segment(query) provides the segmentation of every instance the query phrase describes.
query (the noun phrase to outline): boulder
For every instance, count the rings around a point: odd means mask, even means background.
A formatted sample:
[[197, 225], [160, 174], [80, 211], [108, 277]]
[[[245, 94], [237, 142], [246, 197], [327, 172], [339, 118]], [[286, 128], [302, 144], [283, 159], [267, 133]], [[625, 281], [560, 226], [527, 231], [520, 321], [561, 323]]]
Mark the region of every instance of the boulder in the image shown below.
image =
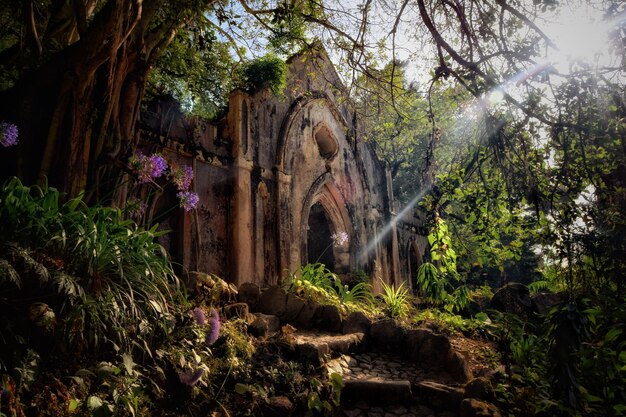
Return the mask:
[[511, 283], [504, 286], [497, 291], [492, 298], [490, 304], [491, 308], [502, 312], [513, 313], [527, 318], [532, 312], [532, 304], [528, 287], [519, 283]]
[[236, 304], [231, 304], [224, 307], [224, 316], [228, 319], [237, 318], [252, 322], [255, 318], [250, 316], [248, 304], [244, 303], [234, 303]]
[[280, 330], [280, 320], [276, 316], [259, 313], [254, 313], [255, 318], [252, 322], [248, 327], [248, 330], [251, 335], [261, 338], [263, 338], [276, 333]]
[[277, 396], [275, 397], [271, 397], [262, 407], [261, 414], [265, 417], [282, 417], [291, 415], [294, 411], [295, 408], [293, 403], [285, 396]]
[[413, 361], [428, 369], [438, 369], [446, 372], [455, 379], [460, 382], [467, 382], [471, 377], [471, 372], [468, 363], [464, 356], [455, 351], [446, 335], [435, 333], [428, 329], [422, 328], [407, 331], [405, 346], [405, 354]]
[[331, 353], [329, 345], [327, 343], [320, 341], [310, 341], [312, 342], [307, 342], [296, 345], [296, 351], [300, 358], [302, 360], [315, 366], [319, 366], [325, 362], [327, 358], [329, 358]]
[[343, 325], [343, 320], [338, 306], [334, 305], [320, 305], [317, 309], [314, 316], [313, 320], [316, 327], [322, 330], [333, 332], [341, 332]]
[[420, 398], [424, 400], [428, 405], [437, 410], [456, 410], [463, 399], [463, 390], [459, 388], [449, 386], [430, 381], [424, 381], [417, 384], [417, 388]]
[[465, 398], [461, 403], [459, 409], [459, 417], [501, 417], [501, 414], [497, 407], [490, 403], [473, 398]]
[[286, 308], [287, 296], [286, 292], [281, 288], [277, 286], [271, 286], [260, 295], [257, 310], [262, 313], [279, 317], [284, 316]]
[[477, 377], [468, 382], [465, 387], [465, 398], [473, 398], [482, 400], [487, 401], [491, 401], [495, 400], [495, 394], [493, 386], [488, 378], [484, 377]]
[[239, 302], [246, 303], [248, 304], [250, 309], [254, 311], [258, 305], [261, 293], [261, 288], [256, 284], [251, 282], [247, 282], [240, 285], [238, 294], [238, 298]]
[[304, 308], [306, 304], [306, 301], [294, 294], [290, 293], [287, 296], [285, 311], [284, 317], [283, 318], [285, 322], [295, 322], [298, 316]]
[[380, 348], [391, 350], [395, 350], [403, 347], [403, 344], [405, 340], [406, 330], [399, 325], [394, 319], [384, 319], [371, 324], [370, 330], [370, 338], [373, 344]]
[[368, 317], [362, 312], [351, 312], [345, 320], [343, 326], [343, 330], [342, 330], [344, 334], [355, 333], [362, 333], [366, 335], [368, 334], [372, 325], [372, 320]]
[[320, 305], [316, 301], [309, 300], [300, 311], [295, 319], [295, 323], [297, 327], [305, 329], [311, 329], [314, 325], [314, 317]]
[[540, 293], [534, 294], [531, 298], [531, 300], [533, 311], [541, 315], [547, 314], [551, 308], [558, 304], [562, 301], [559, 295], [554, 293]]

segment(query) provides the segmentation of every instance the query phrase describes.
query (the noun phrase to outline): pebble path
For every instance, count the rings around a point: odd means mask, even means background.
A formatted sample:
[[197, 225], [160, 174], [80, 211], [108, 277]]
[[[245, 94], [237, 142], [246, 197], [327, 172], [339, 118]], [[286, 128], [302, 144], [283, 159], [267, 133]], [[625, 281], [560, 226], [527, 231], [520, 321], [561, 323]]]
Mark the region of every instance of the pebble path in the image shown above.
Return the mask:
[[[446, 375], [422, 369], [414, 363], [407, 361], [396, 355], [387, 352], [369, 351], [365, 353], [344, 354], [327, 362], [326, 367], [328, 374], [337, 373], [341, 375], [344, 381], [355, 380], [380, 381], [409, 381], [412, 386], [423, 381], [434, 381], [455, 386], [453, 381]], [[385, 406], [375, 406], [364, 401], [358, 401], [354, 403], [342, 403], [336, 415], [343, 417], [455, 417], [456, 413], [448, 411], [435, 411], [419, 402], [419, 398], [415, 395], [410, 404], [396, 404]]]

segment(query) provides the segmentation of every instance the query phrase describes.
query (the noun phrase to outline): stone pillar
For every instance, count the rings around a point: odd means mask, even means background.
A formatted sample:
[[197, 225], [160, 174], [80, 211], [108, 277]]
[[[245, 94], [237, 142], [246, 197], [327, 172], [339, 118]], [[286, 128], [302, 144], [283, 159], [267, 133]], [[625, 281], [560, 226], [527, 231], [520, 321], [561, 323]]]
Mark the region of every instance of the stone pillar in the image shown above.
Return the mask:
[[402, 281], [400, 271], [400, 261], [398, 244], [397, 221], [397, 216], [393, 191], [393, 187], [391, 173], [389, 169], [385, 168], [387, 196], [389, 202], [391, 227], [391, 240], [390, 273], [390, 281], [394, 283], [397, 287]]
[[254, 236], [253, 223], [253, 211], [251, 178], [252, 162], [248, 160], [249, 150], [249, 112], [246, 98], [247, 94], [239, 89], [230, 94], [229, 101], [228, 128], [232, 144], [233, 168], [233, 195], [231, 205], [231, 242], [230, 249], [231, 281], [237, 285], [254, 279], [254, 257], [252, 237]]
[[276, 196], [276, 207], [275, 214], [276, 236], [277, 273], [280, 274], [279, 280], [283, 278], [282, 274], [289, 272], [293, 272], [293, 265], [291, 253], [291, 245], [293, 221], [293, 216], [292, 209], [290, 204], [291, 200], [291, 176], [275, 168]]

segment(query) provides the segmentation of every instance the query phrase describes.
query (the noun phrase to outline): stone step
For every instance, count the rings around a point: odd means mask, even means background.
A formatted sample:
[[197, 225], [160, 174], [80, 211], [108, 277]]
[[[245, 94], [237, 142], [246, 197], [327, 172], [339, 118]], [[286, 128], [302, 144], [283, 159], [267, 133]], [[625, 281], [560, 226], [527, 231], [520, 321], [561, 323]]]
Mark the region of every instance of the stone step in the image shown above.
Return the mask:
[[311, 331], [298, 331], [292, 334], [292, 341], [296, 351], [301, 358], [317, 366], [321, 365], [327, 361], [332, 357], [357, 351], [361, 348], [364, 341], [364, 333], [337, 334]]
[[405, 404], [411, 402], [413, 396], [410, 382], [406, 380], [380, 380], [348, 379], [343, 381], [345, 385], [341, 393], [342, 402], [352, 402], [365, 401], [370, 404], [377, 405], [382, 405]]

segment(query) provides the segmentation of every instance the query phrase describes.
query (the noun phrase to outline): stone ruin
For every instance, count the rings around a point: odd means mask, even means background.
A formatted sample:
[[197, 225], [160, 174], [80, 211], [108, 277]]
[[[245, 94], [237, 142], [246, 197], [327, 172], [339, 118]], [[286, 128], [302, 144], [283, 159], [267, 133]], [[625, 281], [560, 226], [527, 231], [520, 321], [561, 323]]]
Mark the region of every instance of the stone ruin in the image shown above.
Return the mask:
[[[320, 260], [339, 275], [354, 271], [364, 271], [378, 292], [380, 280], [397, 284], [406, 281], [410, 288], [426, 247], [425, 236], [419, 234], [420, 221], [413, 213], [395, 219], [391, 176], [366, 142], [355, 111], [349, 104], [345, 90], [323, 47], [314, 47], [288, 59], [287, 87], [282, 98], [275, 98], [267, 88], [253, 93], [236, 90], [230, 94], [227, 115], [215, 122], [185, 117], [175, 101], [154, 100], [141, 116], [141, 139], [143, 143], [157, 145], [168, 159], [192, 166], [195, 174], [193, 188], [200, 198], [197, 210], [186, 213], [182, 209], [167, 212], [177, 204], [175, 188], [164, 188], [151, 205], [150, 218], [161, 223], [161, 227], [172, 231], [163, 244], [186, 269], [213, 273], [232, 283], [254, 282], [263, 287], [275, 284], [302, 265]], [[332, 246], [331, 234], [346, 232], [349, 238], [345, 246]]]

